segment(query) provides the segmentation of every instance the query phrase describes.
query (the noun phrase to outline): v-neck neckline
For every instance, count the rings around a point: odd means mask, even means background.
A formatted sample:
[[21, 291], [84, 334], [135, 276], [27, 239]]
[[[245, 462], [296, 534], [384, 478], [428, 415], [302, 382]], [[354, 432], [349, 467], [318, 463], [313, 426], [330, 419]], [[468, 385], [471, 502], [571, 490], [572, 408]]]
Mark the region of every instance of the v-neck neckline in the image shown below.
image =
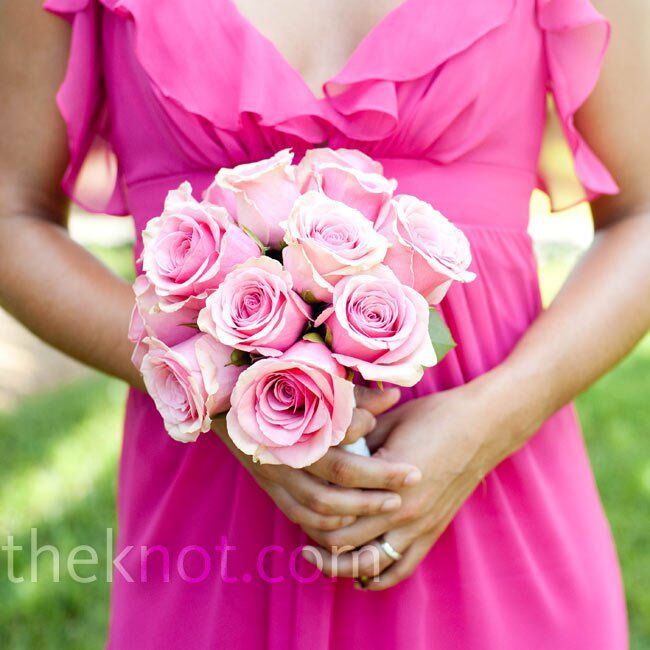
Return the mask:
[[328, 84], [335, 82], [349, 67], [357, 57], [360, 52], [375, 35], [400, 11], [411, 1], [403, 0], [390, 10], [368, 30], [351, 52], [340, 69], [332, 76], [324, 80], [320, 86], [320, 95], [315, 92], [299, 70], [286, 57], [275, 43], [260, 30], [242, 11], [237, 4], [236, 0], [226, 0], [230, 5], [238, 20], [257, 37], [266, 42], [270, 47], [274, 55], [284, 67], [292, 71], [314, 100], [318, 102], [325, 102], [330, 98], [327, 88]]

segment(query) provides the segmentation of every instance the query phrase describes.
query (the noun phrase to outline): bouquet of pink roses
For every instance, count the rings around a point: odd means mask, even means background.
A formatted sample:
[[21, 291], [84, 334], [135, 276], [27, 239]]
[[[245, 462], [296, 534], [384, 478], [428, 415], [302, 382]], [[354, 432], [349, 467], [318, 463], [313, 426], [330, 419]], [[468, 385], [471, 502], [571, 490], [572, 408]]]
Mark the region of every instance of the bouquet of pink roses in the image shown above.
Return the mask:
[[410, 195], [395, 195], [397, 181], [384, 177], [382, 165], [357, 150], [310, 149], [296, 166], [291, 150], [283, 150], [267, 160], [220, 170], [200, 201], [193, 197], [189, 182], [169, 192], [161, 215], [149, 221], [143, 233], [142, 274], [134, 281], [135, 305], [129, 335], [135, 344], [134, 360], [172, 438], [189, 443], [210, 429], [212, 417], [227, 410], [228, 434], [239, 449], [261, 462], [303, 467], [313, 463], [343, 440], [354, 410], [354, 375], [368, 381], [408, 387], [418, 383], [426, 367], [433, 367], [454, 344], [436, 308], [453, 281], [471, 282], [469, 243], [463, 233], [430, 205]]

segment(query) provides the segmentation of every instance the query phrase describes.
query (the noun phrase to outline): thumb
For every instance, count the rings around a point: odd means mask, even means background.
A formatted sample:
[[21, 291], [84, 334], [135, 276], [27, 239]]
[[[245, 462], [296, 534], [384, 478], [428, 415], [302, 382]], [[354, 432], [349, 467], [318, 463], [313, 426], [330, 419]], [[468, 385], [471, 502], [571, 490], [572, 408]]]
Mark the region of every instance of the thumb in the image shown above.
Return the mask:
[[355, 395], [357, 408], [364, 409], [376, 416], [381, 414], [393, 407], [399, 401], [401, 394], [399, 388], [393, 387], [383, 390], [360, 386], [355, 386]]

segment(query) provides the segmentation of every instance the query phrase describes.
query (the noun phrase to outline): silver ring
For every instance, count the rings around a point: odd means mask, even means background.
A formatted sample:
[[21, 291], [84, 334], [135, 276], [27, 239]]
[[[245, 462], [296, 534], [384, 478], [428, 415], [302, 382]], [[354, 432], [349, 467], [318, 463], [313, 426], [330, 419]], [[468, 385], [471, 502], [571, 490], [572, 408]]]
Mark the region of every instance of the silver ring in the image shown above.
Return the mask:
[[377, 540], [381, 549], [383, 550], [386, 555], [394, 561], [399, 561], [403, 557], [401, 553], [396, 550], [385, 538], [382, 537]]

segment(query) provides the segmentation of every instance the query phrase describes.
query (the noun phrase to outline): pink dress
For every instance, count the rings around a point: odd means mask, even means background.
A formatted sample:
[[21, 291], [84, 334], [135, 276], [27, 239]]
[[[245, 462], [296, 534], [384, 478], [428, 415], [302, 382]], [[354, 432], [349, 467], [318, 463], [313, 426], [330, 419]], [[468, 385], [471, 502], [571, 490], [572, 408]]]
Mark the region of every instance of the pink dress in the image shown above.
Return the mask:
[[[71, 161], [63, 182], [67, 191], [87, 209], [133, 215], [139, 231], [161, 208], [166, 192], [187, 178], [200, 193], [220, 167], [255, 160], [289, 146], [298, 154], [316, 145], [358, 148], [379, 159], [404, 192], [421, 196], [463, 227], [472, 242], [477, 282], [452, 288], [443, 310], [460, 346], [404, 397], [408, 399], [464, 383], [500, 363], [541, 310], [536, 267], [527, 227], [529, 196], [535, 186], [547, 91], [552, 92], [586, 197], [616, 192], [616, 184], [573, 126], [573, 114], [594, 87], [609, 35], [607, 23], [586, 0], [405, 0], [368, 33], [340, 73], [325, 84], [326, 99], [317, 99], [274, 46], [239, 13], [233, 0], [46, 0], [46, 8], [67, 18], [74, 26], [69, 68], [57, 99], [69, 130]], [[518, 452], [488, 475], [411, 578], [387, 592], [365, 593], [354, 590], [351, 581], [320, 578], [294, 551], [306, 541], [215, 436], [205, 435], [194, 445], [170, 440], [149, 397], [133, 390], [128, 400], [118, 494], [120, 570], [115, 570], [108, 646], [115, 649], [294, 648], [322, 650], [371, 647], [375, 649], [621, 650], [627, 646], [626, 617], [618, 563], [572, 406], [561, 410]], [[99, 146], [107, 153], [108, 193], [87, 193], [76, 177], [90, 149]]]

